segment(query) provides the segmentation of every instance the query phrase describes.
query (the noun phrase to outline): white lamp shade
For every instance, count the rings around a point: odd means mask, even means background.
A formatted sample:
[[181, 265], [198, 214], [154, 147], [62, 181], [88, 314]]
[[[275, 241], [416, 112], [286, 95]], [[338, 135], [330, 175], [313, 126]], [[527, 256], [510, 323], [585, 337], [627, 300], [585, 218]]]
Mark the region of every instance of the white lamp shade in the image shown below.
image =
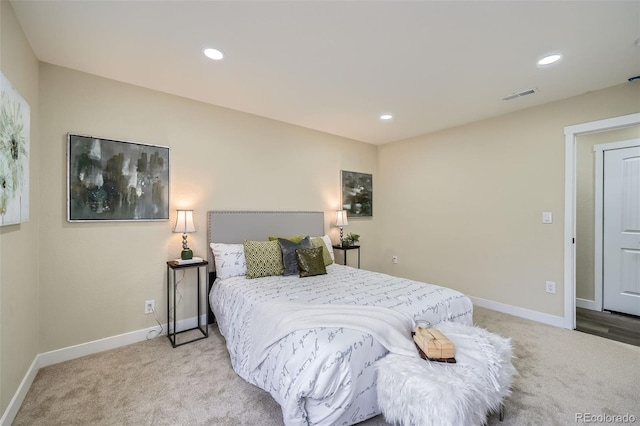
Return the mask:
[[188, 233], [195, 232], [195, 228], [193, 220], [193, 210], [177, 210], [177, 215], [175, 227], [173, 232], [178, 233]]
[[348, 225], [348, 221], [347, 214], [346, 210], [339, 210], [337, 211], [336, 212], [336, 226], [339, 227], [346, 226]]

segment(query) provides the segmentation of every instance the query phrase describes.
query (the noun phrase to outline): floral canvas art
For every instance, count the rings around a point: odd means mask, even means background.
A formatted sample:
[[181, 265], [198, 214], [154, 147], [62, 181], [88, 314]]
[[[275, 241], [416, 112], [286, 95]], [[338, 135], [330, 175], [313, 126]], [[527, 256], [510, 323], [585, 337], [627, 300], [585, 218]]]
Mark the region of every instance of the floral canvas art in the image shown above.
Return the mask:
[[1, 92], [0, 115], [0, 226], [17, 224], [29, 221], [29, 154], [30, 132], [30, 108], [28, 104], [6, 77], [0, 71], [0, 88]]

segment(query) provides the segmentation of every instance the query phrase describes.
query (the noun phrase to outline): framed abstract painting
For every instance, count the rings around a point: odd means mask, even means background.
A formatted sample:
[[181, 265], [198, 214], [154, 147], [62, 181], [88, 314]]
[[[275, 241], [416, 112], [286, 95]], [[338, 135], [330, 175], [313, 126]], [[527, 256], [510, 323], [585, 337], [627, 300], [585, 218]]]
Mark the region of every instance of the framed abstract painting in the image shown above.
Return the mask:
[[372, 217], [373, 211], [373, 190], [372, 175], [370, 174], [348, 171], [343, 170], [341, 175], [342, 189], [342, 208], [347, 211], [348, 218], [355, 217]]
[[101, 221], [169, 221], [169, 147], [116, 140], [69, 133], [68, 138], [67, 163], [67, 221], [72, 222]]

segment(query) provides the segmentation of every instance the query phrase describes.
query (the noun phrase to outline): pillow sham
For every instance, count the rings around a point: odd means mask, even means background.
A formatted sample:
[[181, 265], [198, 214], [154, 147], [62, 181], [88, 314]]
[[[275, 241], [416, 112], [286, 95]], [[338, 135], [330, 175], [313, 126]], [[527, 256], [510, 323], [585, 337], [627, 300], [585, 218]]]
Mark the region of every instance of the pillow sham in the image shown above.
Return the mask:
[[246, 265], [245, 254], [243, 244], [235, 244], [211, 243], [210, 246], [213, 254], [217, 279], [218, 278], [223, 279], [236, 276], [241, 276], [246, 274]]
[[300, 278], [326, 274], [327, 273], [323, 256], [323, 251], [321, 247], [313, 247], [315, 248], [303, 249], [298, 249], [295, 251], [300, 272]]
[[288, 239], [278, 238], [278, 242], [282, 252], [282, 258], [284, 269], [283, 275], [296, 275], [300, 273], [296, 253], [296, 249], [306, 249], [311, 248], [311, 243], [308, 236], [297, 243]]
[[246, 277], [249, 279], [283, 274], [284, 269], [282, 261], [282, 253], [278, 241], [247, 241], [244, 242], [244, 250], [246, 261]]
[[330, 266], [333, 262], [333, 260], [326, 244], [323, 237], [314, 237], [311, 239], [311, 243], [313, 247], [317, 247], [322, 249], [324, 266]]
[[331, 240], [328, 235], [323, 235], [322, 238], [327, 248], [331, 258], [333, 264], [334, 261], [335, 263], [335, 258], [333, 250], [333, 248]]

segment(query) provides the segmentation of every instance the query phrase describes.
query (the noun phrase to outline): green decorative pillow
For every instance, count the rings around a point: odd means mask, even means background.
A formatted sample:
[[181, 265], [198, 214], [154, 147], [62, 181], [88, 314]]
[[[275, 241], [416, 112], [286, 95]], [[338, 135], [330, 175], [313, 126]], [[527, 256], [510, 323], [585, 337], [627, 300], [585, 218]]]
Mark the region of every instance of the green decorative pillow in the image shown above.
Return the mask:
[[311, 239], [311, 243], [312, 247], [317, 247], [322, 248], [323, 261], [325, 266], [332, 265], [333, 261], [330, 254], [328, 249], [322, 237], [314, 237]]
[[244, 241], [244, 248], [246, 263], [246, 277], [250, 279], [254, 278], [277, 275], [283, 275], [284, 269], [282, 259], [282, 253], [278, 241]]
[[276, 241], [280, 238], [284, 239], [297, 243], [301, 242], [305, 237], [301, 235], [297, 235], [299, 236], [286, 237], [285, 239], [284, 237], [270, 236], [268, 237], [269, 241]]
[[300, 272], [300, 277], [306, 277], [325, 274], [327, 273], [323, 257], [323, 252], [321, 247], [313, 247], [315, 248], [303, 249], [296, 249], [296, 255]]
[[293, 242], [287, 239], [278, 238], [278, 239], [282, 252], [282, 256], [284, 268], [284, 272], [283, 275], [296, 275], [300, 272], [296, 255], [296, 249], [307, 249], [312, 247], [308, 236], [298, 243]]

